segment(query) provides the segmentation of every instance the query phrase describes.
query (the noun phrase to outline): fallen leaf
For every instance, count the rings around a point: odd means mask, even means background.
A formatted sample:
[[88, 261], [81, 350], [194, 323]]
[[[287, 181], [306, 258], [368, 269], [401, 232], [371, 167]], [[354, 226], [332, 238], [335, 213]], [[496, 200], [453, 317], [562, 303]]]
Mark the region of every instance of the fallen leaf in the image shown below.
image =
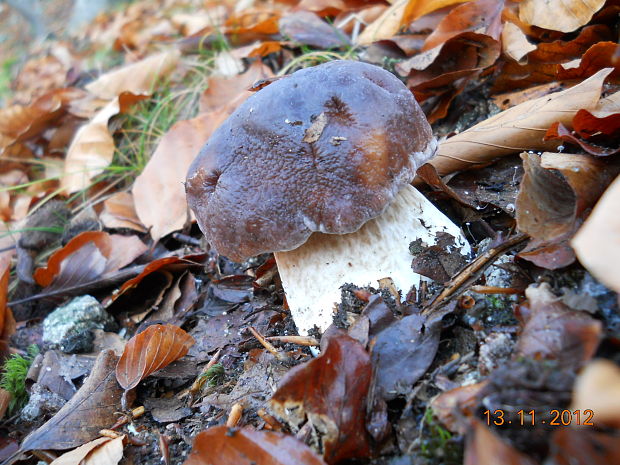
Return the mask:
[[368, 45], [374, 42], [391, 38], [410, 23], [423, 16], [434, 11], [447, 6], [468, 1], [469, 0], [397, 0], [392, 3], [390, 7], [382, 13], [380, 17], [367, 26], [358, 38], [357, 43], [360, 45]]
[[501, 439], [479, 420], [474, 420], [473, 429], [468, 437], [466, 445], [463, 464], [466, 465], [536, 465], [536, 461], [521, 453]]
[[[557, 269], [568, 265], [574, 261], [574, 255], [570, 249], [568, 242], [585, 217], [619, 170], [591, 156], [544, 152], [541, 156], [531, 153], [525, 153], [521, 155], [525, 172], [516, 201], [517, 228], [531, 236], [533, 240], [519, 256], [535, 263], [539, 266], [550, 269]], [[553, 254], [549, 249], [553, 245], [561, 254]], [[542, 255], [536, 252], [542, 250]]]
[[198, 434], [194, 440], [192, 450], [184, 465], [208, 465], [212, 464], [225, 465], [324, 465], [325, 463], [313, 450], [292, 436], [277, 432], [259, 431], [250, 428], [232, 429], [222, 425], [210, 428]]
[[282, 17], [279, 22], [279, 27], [280, 31], [283, 36], [291, 39], [294, 43], [308, 45], [312, 47], [323, 49], [338, 48], [350, 45], [348, 37], [341, 31], [324, 21], [316, 14], [306, 11], [298, 11]]
[[366, 400], [371, 379], [371, 366], [370, 357], [359, 342], [342, 332], [337, 332], [327, 341], [327, 346], [320, 356], [308, 362], [291, 369], [281, 382], [269, 403], [274, 411], [297, 427], [304, 423], [306, 416], [322, 437], [323, 456], [327, 463], [334, 464], [347, 458], [363, 458], [370, 454], [369, 438], [365, 428]]
[[118, 270], [129, 264], [149, 248], [136, 236], [111, 235], [105, 232], [97, 231], [87, 231], [76, 236], [65, 246], [53, 254], [48, 260], [46, 267], [37, 269], [34, 274], [34, 279], [40, 286], [59, 289], [96, 280], [104, 274]]
[[71, 451], [65, 453], [52, 461], [50, 465], [80, 465], [87, 462], [82, 462], [92, 451], [105, 444], [113, 440], [113, 439], [106, 437], [101, 437], [82, 445]]
[[131, 338], [126, 345], [123, 353], [116, 367], [116, 376], [119, 383], [126, 390], [134, 388], [144, 378], [184, 356], [195, 342], [192, 337], [179, 327], [167, 324], [165, 325], [153, 325]]
[[123, 453], [125, 436], [124, 435], [111, 440], [101, 445], [88, 454], [85, 459], [76, 465], [114, 465], [120, 462], [123, 457]]
[[174, 70], [178, 63], [181, 54], [176, 49], [171, 50], [150, 56], [144, 59], [117, 69], [107, 72], [94, 81], [86, 85], [85, 89], [100, 99], [109, 100], [113, 100], [123, 93], [126, 92], [136, 95], [152, 93], [158, 80], [161, 79]]
[[117, 192], [107, 199], [104, 203], [104, 207], [99, 217], [100, 220], [106, 228], [113, 229], [131, 229], [143, 233], [148, 231], [140, 221], [135, 210], [134, 202], [132, 194], [128, 192]]
[[471, 424], [471, 418], [475, 414], [479, 404], [479, 395], [481, 391], [486, 385], [486, 380], [475, 384], [466, 385], [455, 388], [443, 393], [436, 397], [430, 402], [434, 413], [441, 422], [451, 431], [464, 435], [470, 430]]
[[558, 143], [543, 142], [544, 133], [556, 120], [568, 125], [578, 110], [595, 108], [599, 100], [603, 82], [612, 69], [606, 69], [600, 71], [585, 81], [569, 89], [518, 105], [502, 112], [440, 143], [437, 156], [430, 161], [441, 175], [487, 163], [501, 156], [526, 150], [538, 150], [555, 149]]
[[604, 6], [606, 0], [549, 0], [542, 2], [535, 0], [523, 0], [519, 6], [519, 16], [520, 20], [528, 24], [551, 30], [565, 32], [571, 32], [588, 23], [594, 14]]
[[565, 127], [562, 123], [556, 122], [548, 129], [543, 140], [553, 141], [554, 140], [559, 140], [579, 147], [588, 153], [597, 156], [602, 157], [616, 154], [620, 151], [620, 147], [606, 147], [594, 144], [582, 139], [574, 133]]
[[559, 427], [554, 433], [550, 442], [550, 452], [546, 463], [550, 465], [607, 465], [620, 463], [620, 441], [617, 434], [612, 432], [608, 434], [594, 430], [591, 426], [577, 427]]
[[523, 31], [515, 24], [511, 22], [505, 22], [502, 32], [502, 49], [504, 53], [515, 61], [519, 62], [529, 53], [538, 48], [535, 45], [529, 41]]
[[[571, 411], [578, 410], [582, 413], [590, 409], [594, 415], [591, 422], [598, 427], [604, 425], [616, 428], [620, 427], [620, 405], [618, 401], [620, 397], [620, 367], [612, 361], [605, 359], [599, 359], [591, 362], [581, 371], [575, 383]], [[587, 419], [582, 417], [582, 423]]]
[[523, 305], [529, 310], [530, 314], [517, 343], [517, 354], [521, 356], [535, 359], [556, 360], [562, 366], [577, 369], [594, 355], [601, 339], [602, 324], [585, 312], [573, 310], [565, 305], [561, 300], [552, 293], [548, 284], [541, 284], [537, 286], [531, 285], [525, 291], [527, 302]]
[[101, 429], [108, 428], [116, 422], [117, 418], [116, 412], [120, 409], [123, 390], [118, 384], [114, 372], [114, 368], [118, 359], [112, 351], [101, 351], [90, 374], [76, 394], [47, 422], [24, 439], [21, 447], [21, 451], [48, 449], [57, 450], [74, 448], [98, 437]]
[[616, 214], [617, 206], [620, 201], [620, 177], [617, 177], [604, 193], [589, 216], [573, 238], [571, 244], [581, 264], [605, 285], [616, 292], [620, 292], [620, 217]]
[[611, 67], [614, 71], [609, 75], [609, 79], [617, 80], [620, 76], [620, 70], [615, 65], [615, 57], [620, 51], [620, 45], [616, 43], [608, 41], [609, 42], [600, 42], [593, 45], [585, 52], [581, 58], [578, 66], [574, 67], [569, 67], [559, 66], [557, 73], [557, 79], [562, 80], [579, 79], [583, 79], [590, 76], [603, 69]]
[[2, 388], [0, 388], [0, 420], [3, 418], [10, 404], [12, 397], [11, 393], [6, 390]]
[[436, 325], [428, 327], [424, 325], [426, 319], [420, 315], [413, 314], [403, 317], [384, 329], [370, 342], [372, 363], [375, 373], [377, 395], [381, 396], [386, 400], [391, 400], [401, 395], [409, 394], [420, 377], [422, 377], [434, 359], [439, 343], [440, 328]]

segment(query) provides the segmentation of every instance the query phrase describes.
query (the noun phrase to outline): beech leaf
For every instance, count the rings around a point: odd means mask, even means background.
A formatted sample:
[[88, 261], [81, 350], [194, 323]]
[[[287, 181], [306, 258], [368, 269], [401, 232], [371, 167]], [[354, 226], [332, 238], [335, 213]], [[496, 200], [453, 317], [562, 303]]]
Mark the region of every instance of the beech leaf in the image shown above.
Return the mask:
[[543, 141], [543, 137], [550, 126], [557, 120], [569, 126], [578, 109], [596, 109], [605, 78], [611, 73], [612, 69], [608, 68], [598, 72], [588, 79], [569, 89], [519, 104], [491, 117], [456, 135], [440, 143], [437, 156], [430, 161], [441, 175], [487, 163], [498, 157], [526, 150], [555, 150], [557, 143]]
[[250, 428], [230, 429], [223, 425], [214, 427], [200, 433], [196, 436], [190, 455], [183, 465], [209, 465], [213, 464], [224, 465], [324, 465], [325, 463], [313, 450], [292, 436], [276, 432], [262, 431], [257, 431]]
[[594, 14], [605, 5], [605, 0], [548, 0], [544, 1], [536, 0], [525, 0], [519, 4], [519, 16], [520, 20], [530, 25], [561, 32], [571, 32], [588, 23]]
[[131, 338], [127, 344], [116, 368], [116, 376], [119, 383], [125, 390], [133, 389], [144, 378], [184, 356], [195, 342], [193, 338], [179, 327], [170, 324], [162, 325], [151, 325], [145, 330]]

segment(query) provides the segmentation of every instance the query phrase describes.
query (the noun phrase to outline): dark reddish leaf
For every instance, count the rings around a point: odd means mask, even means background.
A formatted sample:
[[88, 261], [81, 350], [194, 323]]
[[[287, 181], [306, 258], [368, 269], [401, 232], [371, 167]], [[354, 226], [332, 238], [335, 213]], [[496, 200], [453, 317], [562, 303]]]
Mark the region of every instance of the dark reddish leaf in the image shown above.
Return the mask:
[[327, 463], [332, 464], [348, 458], [361, 458], [369, 456], [370, 452], [369, 438], [365, 428], [366, 400], [371, 379], [371, 366], [370, 357], [359, 342], [338, 330], [328, 339], [327, 346], [320, 356], [306, 363], [292, 368], [282, 381], [271, 400], [271, 405], [275, 412], [290, 422], [299, 426], [304, 422], [306, 416], [322, 437], [323, 455]]
[[461, 434], [466, 434], [470, 428], [471, 417], [475, 414], [479, 403], [479, 394], [486, 385], [486, 380], [482, 382], [470, 385], [461, 386], [441, 394], [432, 400], [431, 404], [434, 413], [441, 422], [451, 431]]
[[602, 324], [583, 311], [572, 310], [563, 303], [551, 291], [548, 285], [542, 284], [537, 287], [531, 286], [526, 290], [527, 303], [524, 310], [530, 313], [517, 344], [517, 353], [522, 356], [535, 359], [556, 360], [563, 366], [577, 368], [593, 356], [601, 340]]
[[132, 389], [144, 378], [184, 356], [195, 342], [193, 337], [177, 326], [167, 325], [152, 325], [142, 332], [132, 337], [126, 345], [123, 353], [116, 367], [116, 376], [119, 383], [126, 390]]
[[584, 426], [582, 427], [562, 427], [557, 429], [553, 435], [551, 442], [551, 450], [548, 463], [550, 465], [608, 465], [620, 463], [620, 438], [617, 432], [607, 434], [593, 430], [591, 426]]
[[90, 374], [78, 392], [49, 421], [25, 438], [20, 449], [25, 451], [29, 450], [50, 449], [56, 450], [73, 448], [81, 445], [98, 437], [101, 429], [108, 428], [114, 424], [117, 419], [117, 413], [121, 406], [121, 398], [123, 391], [117, 382], [114, 373], [114, 367], [117, 362], [117, 358], [112, 350], [107, 350], [100, 353]]
[[111, 235], [105, 232], [97, 231], [87, 231], [76, 236], [64, 247], [53, 254], [48, 260], [46, 267], [37, 269], [33, 275], [38, 285], [59, 289], [95, 280], [104, 274], [115, 271], [129, 264], [137, 257], [145, 252], [148, 248], [137, 236], [131, 236]]
[[519, 452], [501, 439], [479, 420], [475, 420], [473, 430], [468, 439], [465, 449], [464, 465], [536, 465], [536, 461]]
[[614, 57], [620, 48], [619, 44], [612, 42], [599, 42], [590, 47], [581, 58], [581, 61], [578, 67], [566, 69], [559, 67], [557, 75], [557, 79], [561, 80], [576, 79], [582, 80], [594, 74], [604, 68], [614, 68], [608, 79], [617, 80], [620, 76], [620, 68], [616, 67], [614, 61]]
[[588, 138], [598, 133], [612, 137], [620, 137], [620, 113], [611, 114], [605, 117], [598, 117], [586, 110], [579, 110], [573, 118], [573, 127], [575, 132], [582, 138]]
[[565, 127], [562, 123], [556, 122], [550, 127], [545, 135], [544, 140], [552, 140], [556, 139], [576, 145], [580, 146], [585, 151], [593, 155], [600, 156], [607, 156], [615, 154], [620, 151], [620, 147], [613, 147], [615, 148], [601, 146], [590, 143], [578, 137], [571, 131]]
[[230, 429], [225, 426], [216, 426], [198, 434], [194, 440], [192, 451], [183, 465], [324, 465], [325, 463], [313, 450], [292, 436], [276, 432], [258, 431], [250, 428]]

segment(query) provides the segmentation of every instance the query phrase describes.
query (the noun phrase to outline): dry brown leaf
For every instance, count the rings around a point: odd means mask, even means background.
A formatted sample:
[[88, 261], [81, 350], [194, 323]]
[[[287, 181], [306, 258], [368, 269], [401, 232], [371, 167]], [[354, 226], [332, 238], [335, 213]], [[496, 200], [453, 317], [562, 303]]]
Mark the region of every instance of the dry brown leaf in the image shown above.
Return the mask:
[[581, 109], [595, 109], [599, 101], [603, 82], [612, 70], [608, 68], [600, 71], [585, 81], [569, 89], [518, 105], [502, 112], [440, 143], [437, 156], [430, 161], [441, 175], [487, 163], [498, 157], [526, 150], [555, 150], [557, 143], [543, 142], [543, 137], [547, 129], [557, 120], [569, 126], [576, 112]]
[[80, 465], [89, 453], [100, 446], [113, 440], [107, 437], [101, 437], [103, 438], [98, 438], [80, 446], [73, 450], [65, 453], [52, 461], [50, 465]]
[[193, 338], [182, 329], [173, 325], [151, 325], [147, 329], [131, 338], [127, 344], [116, 368], [116, 376], [119, 383], [124, 389], [128, 390], [138, 385], [141, 380], [187, 354], [188, 350], [195, 342]]
[[146, 232], [147, 230], [138, 218], [136, 211], [132, 194], [128, 192], [117, 192], [105, 201], [103, 210], [100, 215], [100, 220], [106, 228], [121, 228], [134, 230], [140, 232]]
[[325, 465], [324, 461], [308, 446], [292, 436], [277, 432], [257, 431], [250, 428], [232, 429], [222, 425], [210, 428], [200, 433], [196, 436], [190, 455], [183, 465], [208, 465], [212, 464], [225, 465]]
[[7, 305], [7, 301], [11, 262], [9, 255], [0, 255], [0, 365], [4, 362], [5, 358], [10, 354], [9, 347], [9, 338], [15, 331], [15, 322], [12, 311]]
[[408, 0], [402, 19], [401, 26], [405, 27], [410, 23], [423, 16], [436, 10], [449, 6], [469, 1], [471, 0]]
[[117, 465], [123, 457], [124, 442], [125, 436], [121, 436], [105, 443], [96, 448], [89, 454], [86, 457], [83, 461], [77, 463], [76, 465]]
[[178, 63], [180, 54], [177, 50], [173, 49], [172, 50], [151, 56], [137, 62], [109, 72], [101, 76], [96, 80], [85, 86], [86, 90], [100, 99], [110, 100], [114, 99], [124, 92], [128, 92], [136, 95], [143, 94], [151, 94], [157, 81], [172, 71]]
[[511, 22], [505, 22], [501, 37], [502, 41], [502, 49], [504, 53], [515, 61], [519, 62], [530, 52], [537, 49], [537, 46], [528, 41], [527, 37], [521, 29], [515, 24]]
[[[86, 231], [75, 237], [64, 247], [53, 254], [48, 260], [46, 267], [37, 269], [34, 274], [35, 281], [43, 287], [52, 286], [57, 289], [94, 280], [106, 273], [115, 271], [127, 265], [140, 255], [144, 253], [148, 248], [137, 236], [112, 235], [101, 231]], [[84, 254], [79, 252], [90, 246]]]
[[114, 367], [118, 359], [111, 350], [105, 350], [100, 353], [89, 376], [76, 394], [46, 423], [25, 438], [21, 447], [23, 451], [43, 449], [50, 449], [57, 450], [74, 448], [98, 437], [101, 429], [111, 427], [118, 418], [116, 414], [121, 406], [121, 398], [123, 391], [116, 380], [114, 374]]
[[620, 367], [612, 361], [604, 359], [599, 359], [591, 362], [584, 368], [577, 379], [575, 384], [571, 409], [580, 411], [591, 410], [595, 413], [592, 423], [598, 426], [605, 425], [618, 428], [620, 424], [620, 382]]
[[9, 406], [12, 396], [8, 391], [2, 388], [0, 388], [0, 420], [3, 418]]
[[525, 0], [519, 4], [519, 16], [520, 20], [530, 25], [561, 32], [571, 32], [588, 23], [594, 14], [605, 5], [605, 0], [548, 0], [544, 1], [536, 0]]
[[620, 216], [617, 212], [620, 201], [620, 177], [617, 177], [601, 197], [590, 215], [572, 240], [571, 244], [581, 264], [600, 281], [614, 291], [620, 292]]
[[120, 111], [118, 98], [115, 98], [103, 108], [86, 124], [78, 130], [67, 152], [63, 175], [61, 179], [61, 186], [68, 193], [73, 193], [87, 188], [94, 176], [101, 173], [112, 161], [115, 148], [114, 140], [108, 128], [108, 123], [111, 117], [115, 116]]

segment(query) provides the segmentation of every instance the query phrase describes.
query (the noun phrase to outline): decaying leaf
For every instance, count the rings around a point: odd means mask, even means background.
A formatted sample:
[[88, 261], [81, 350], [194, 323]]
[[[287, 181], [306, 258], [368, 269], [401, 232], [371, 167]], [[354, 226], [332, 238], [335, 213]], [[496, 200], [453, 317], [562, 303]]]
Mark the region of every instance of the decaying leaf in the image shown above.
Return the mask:
[[612, 69], [605, 69], [579, 84], [566, 90], [530, 101], [524, 102], [500, 113], [440, 143], [437, 156], [430, 161], [441, 175], [487, 163], [501, 156], [526, 150], [553, 150], [557, 148], [557, 143], [544, 142], [543, 137], [547, 129], [557, 120], [568, 126], [576, 112], [581, 109], [594, 109], [599, 101], [603, 82]]
[[9, 354], [9, 338], [15, 331], [15, 320], [12, 311], [7, 305], [7, 300], [10, 271], [10, 258], [6, 256], [0, 256], [0, 363], [2, 363]]
[[146, 232], [146, 229], [139, 219], [136, 213], [132, 194], [128, 192], [117, 192], [104, 202], [104, 208], [99, 217], [104, 226], [111, 229], [118, 228], [131, 229], [140, 232]]
[[579, 260], [597, 279], [616, 292], [620, 292], [620, 216], [616, 214], [618, 203], [620, 199], [620, 177], [617, 177], [602, 196], [592, 212], [575, 236], [571, 244]]
[[319, 357], [291, 369], [281, 382], [270, 403], [274, 411], [298, 428], [308, 419], [322, 437], [323, 456], [327, 463], [333, 464], [345, 459], [367, 457], [370, 453], [369, 438], [365, 428], [366, 400], [371, 379], [371, 364], [369, 355], [358, 341], [341, 332], [336, 332], [329, 340], [325, 349]]
[[577, 368], [587, 361], [594, 355], [601, 338], [602, 324], [585, 312], [573, 310], [568, 307], [557, 297], [552, 293], [548, 284], [542, 284], [536, 287], [532, 285], [525, 290], [527, 301], [525, 305], [529, 310], [530, 314], [517, 343], [517, 353], [522, 356], [535, 359], [556, 360], [562, 366]]
[[213, 464], [224, 465], [324, 465], [325, 463], [313, 450], [292, 436], [277, 432], [259, 431], [250, 428], [230, 429], [225, 426], [216, 426], [198, 434], [194, 440], [192, 450], [184, 465], [209, 465]]
[[87, 231], [76, 236], [64, 247], [53, 254], [48, 260], [46, 267], [37, 269], [34, 274], [34, 278], [39, 285], [51, 289], [61, 289], [92, 281], [107, 273], [115, 271], [129, 264], [136, 258], [145, 252], [148, 248], [137, 236], [131, 236], [111, 235], [105, 232], [97, 231]]
[[505, 54], [516, 61], [519, 62], [530, 52], [537, 49], [536, 45], [532, 44], [527, 38], [527, 37], [517, 25], [511, 22], [505, 22], [502, 32], [502, 49]]
[[116, 368], [116, 376], [119, 383], [124, 389], [128, 390], [138, 385], [141, 380], [158, 370], [165, 367], [174, 361], [184, 356], [195, 342], [192, 337], [179, 327], [168, 324], [164, 325], [153, 325], [130, 339], [125, 348]]
[[98, 437], [101, 429], [108, 428], [116, 422], [117, 418], [116, 412], [120, 409], [123, 391], [116, 379], [114, 369], [118, 359], [111, 350], [105, 350], [99, 354], [91, 373], [77, 393], [47, 422], [24, 439], [21, 448], [24, 451], [42, 449], [60, 450], [73, 448], [81, 445]]
[[605, 0], [547, 0], [542, 2], [537, 0], [525, 0], [519, 4], [519, 18], [525, 23], [547, 29], [565, 32], [571, 32], [588, 23], [594, 14], [605, 5]]

